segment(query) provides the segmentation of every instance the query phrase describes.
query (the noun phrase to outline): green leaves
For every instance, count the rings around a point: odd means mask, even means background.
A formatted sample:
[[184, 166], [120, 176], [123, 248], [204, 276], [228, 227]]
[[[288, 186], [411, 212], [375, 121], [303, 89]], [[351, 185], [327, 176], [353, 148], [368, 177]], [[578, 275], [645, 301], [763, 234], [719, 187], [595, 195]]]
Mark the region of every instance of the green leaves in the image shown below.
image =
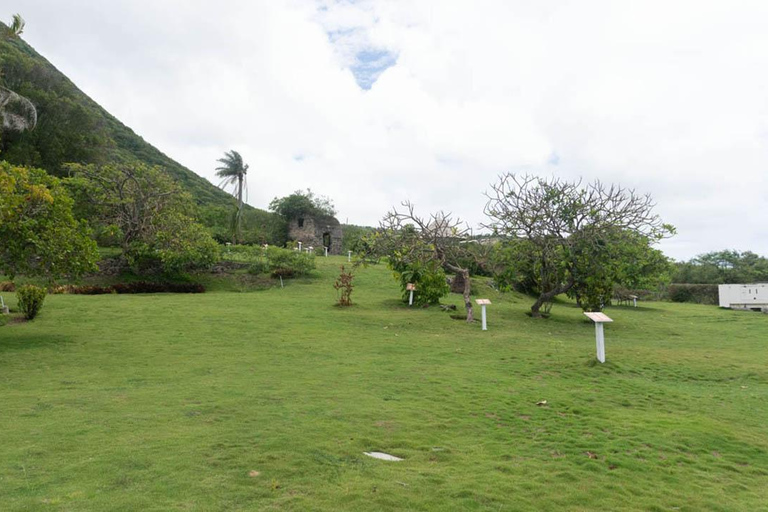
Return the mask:
[[17, 274], [46, 276], [53, 279], [66, 275], [78, 276], [96, 269], [97, 254], [95, 242], [90, 238], [90, 232], [85, 223], [76, 221], [72, 212], [72, 200], [59, 180], [38, 169], [15, 167], [5, 162], [0, 162], [0, 272], [13, 277]]

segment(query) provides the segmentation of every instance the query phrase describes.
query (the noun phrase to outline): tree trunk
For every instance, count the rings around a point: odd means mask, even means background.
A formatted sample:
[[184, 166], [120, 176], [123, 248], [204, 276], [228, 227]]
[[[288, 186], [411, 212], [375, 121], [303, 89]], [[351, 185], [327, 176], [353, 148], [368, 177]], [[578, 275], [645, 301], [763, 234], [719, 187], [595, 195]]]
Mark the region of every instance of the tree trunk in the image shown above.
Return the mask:
[[238, 205], [235, 217], [234, 227], [233, 232], [233, 236], [234, 244], [237, 245], [240, 235], [241, 216], [243, 203], [242, 195], [243, 189], [243, 179], [242, 175], [238, 175]]
[[463, 269], [461, 272], [464, 282], [463, 296], [467, 313], [467, 323], [471, 323], [474, 322], [473, 314], [473, 310], [472, 303], [470, 298], [471, 288], [471, 281], [468, 270]]
[[568, 282], [545, 293], [541, 293], [537, 300], [531, 307], [531, 313], [533, 318], [541, 318], [540, 307], [546, 302], [550, 301], [560, 294], [565, 293], [573, 287], [575, 282], [573, 277], [569, 277]]

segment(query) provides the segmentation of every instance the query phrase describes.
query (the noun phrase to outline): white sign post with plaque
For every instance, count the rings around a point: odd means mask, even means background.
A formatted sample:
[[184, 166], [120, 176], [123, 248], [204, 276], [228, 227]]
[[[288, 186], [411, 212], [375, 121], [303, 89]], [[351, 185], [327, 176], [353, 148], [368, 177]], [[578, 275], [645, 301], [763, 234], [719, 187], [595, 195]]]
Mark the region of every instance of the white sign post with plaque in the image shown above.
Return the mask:
[[302, 242], [300, 241], [298, 241], [298, 249], [300, 253], [302, 250]]
[[325, 253], [324, 255], [327, 259], [328, 255], [328, 247], [324, 247], [324, 251]]
[[596, 344], [597, 358], [601, 363], [605, 363], [605, 349], [604, 336], [603, 323], [612, 322], [614, 321], [602, 312], [585, 312], [584, 314], [595, 323], [596, 333]]
[[348, 262], [351, 262], [351, 257], [352, 251], [348, 251]]
[[481, 306], [482, 329], [483, 331], [487, 331], [486, 312], [486, 305], [490, 305], [491, 301], [488, 299], [476, 299], [476, 303]]
[[416, 288], [414, 283], [407, 283], [406, 290], [409, 291], [409, 306], [412, 306], [413, 302], [413, 295]]

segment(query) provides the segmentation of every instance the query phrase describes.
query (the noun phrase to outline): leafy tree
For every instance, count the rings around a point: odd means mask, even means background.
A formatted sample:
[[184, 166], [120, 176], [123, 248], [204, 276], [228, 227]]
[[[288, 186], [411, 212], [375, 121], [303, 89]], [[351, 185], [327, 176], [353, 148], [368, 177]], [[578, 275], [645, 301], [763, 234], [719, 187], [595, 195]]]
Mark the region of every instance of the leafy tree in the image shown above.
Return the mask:
[[220, 186], [223, 188], [229, 186], [234, 185], [236, 191], [237, 203], [237, 208], [233, 220], [233, 243], [237, 244], [239, 242], [241, 229], [243, 205], [243, 192], [245, 184], [245, 179], [249, 166], [243, 162], [241, 155], [237, 152], [232, 150], [225, 153], [224, 157], [217, 161], [224, 165], [216, 168], [216, 175], [222, 179]]
[[96, 269], [97, 252], [95, 242], [90, 238], [86, 223], [75, 220], [72, 211], [73, 201], [58, 179], [50, 176], [42, 170], [13, 166], [6, 162], [0, 162], [0, 272], [13, 278], [17, 274], [46, 276], [53, 279], [66, 275], [78, 276]]
[[461, 264], [471, 254], [468, 250], [471, 232], [460, 220], [445, 212], [438, 212], [426, 218], [417, 215], [413, 204], [406, 200], [402, 205], [405, 211], [394, 209], [387, 213], [380, 223], [380, 228], [373, 239], [372, 249], [376, 254], [388, 257], [389, 265], [399, 276], [404, 293], [407, 282], [424, 281], [414, 283], [422, 287], [421, 295], [432, 303], [449, 291], [442, 270], [446, 269], [460, 275], [464, 278], [463, 296], [467, 313], [467, 322], [473, 322], [473, 307], [470, 299], [471, 283], [469, 269]]
[[686, 262], [679, 262], [675, 264], [675, 272], [672, 282], [679, 283], [702, 284], [728, 284], [762, 282], [768, 281], [768, 259], [750, 251], [722, 250], [700, 255]]
[[218, 258], [218, 245], [204, 228], [194, 220], [195, 208], [190, 195], [186, 193], [160, 168], [136, 163], [113, 166], [100, 166], [71, 164], [69, 168], [75, 177], [68, 182], [80, 201], [81, 206], [101, 228], [117, 233], [125, 260], [139, 272], [159, 268], [167, 273], [176, 273], [212, 265]]
[[654, 203], [649, 195], [637, 195], [634, 191], [613, 185], [607, 186], [598, 181], [583, 187], [580, 182], [571, 183], [557, 178], [546, 179], [527, 175], [523, 176], [507, 173], [492, 187], [485, 210], [491, 221], [488, 226], [496, 233], [518, 241], [517, 249], [527, 256], [528, 264], [532, 269], [538, 296], [531, 308], [533, 317], [540, 317], [542, 305], [549, 304], [559, 294], [570, 292], [574, 287], [592, 297], [589, 306], [594, 307], [594, 297], [604, 296], [626, 258], [622, 251], [623, 245], [630, 242], [643, 244], [647, 247], [661, 239], [674, 233], [674, 227], [663, 223], [653, 212]]
[[269, 209], [286, 219], [290, 221], [305, 216], [324, 216], [333, 217], [337, 213], [335, 207], [330, 199], [324, 196], [317, 196], [309, 188], [305, 191], [297, 190], [291, 195], [281, 198], [275, 198], [270, 202]]

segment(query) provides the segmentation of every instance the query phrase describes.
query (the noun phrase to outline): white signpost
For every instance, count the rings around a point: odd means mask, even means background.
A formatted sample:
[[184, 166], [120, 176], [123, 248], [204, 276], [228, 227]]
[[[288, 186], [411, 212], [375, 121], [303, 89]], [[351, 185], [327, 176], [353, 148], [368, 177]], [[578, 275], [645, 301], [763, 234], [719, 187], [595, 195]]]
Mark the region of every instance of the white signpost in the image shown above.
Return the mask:
[[348, 262], [351, 262], [351, 259], [352, 251], [348, 251]]
[[301, 253], [302, 247], [302, 242], [300, 241], [296, 242], [298, 243], [298, 249]]
[[596, 344], [597, 358], [601, 363], [605, 363], [605, 351], [604, 336], [603, 323], [612, 322], [614, 321], [602, 312], [585, 312], [584, 314], [595, 323], [596, 331]]
[[416, 289], [415, 285], [412, 283], [407, 283], [406, 290], [410, 292], [409, 295], [409, 306], [412, 306], [413, 302], [413, 298], [414, 292]]
[[328, 255], [328, 247], [324, 247], [324, 250], [325, 254], [324, 254], [327, 259]]
[[491, 301], [488, 299], [476, 299], [476, 303], [481, 306], [482, 329], [483, 331], [487, 331], [486, 312], [486, 305], [490, 305]]

